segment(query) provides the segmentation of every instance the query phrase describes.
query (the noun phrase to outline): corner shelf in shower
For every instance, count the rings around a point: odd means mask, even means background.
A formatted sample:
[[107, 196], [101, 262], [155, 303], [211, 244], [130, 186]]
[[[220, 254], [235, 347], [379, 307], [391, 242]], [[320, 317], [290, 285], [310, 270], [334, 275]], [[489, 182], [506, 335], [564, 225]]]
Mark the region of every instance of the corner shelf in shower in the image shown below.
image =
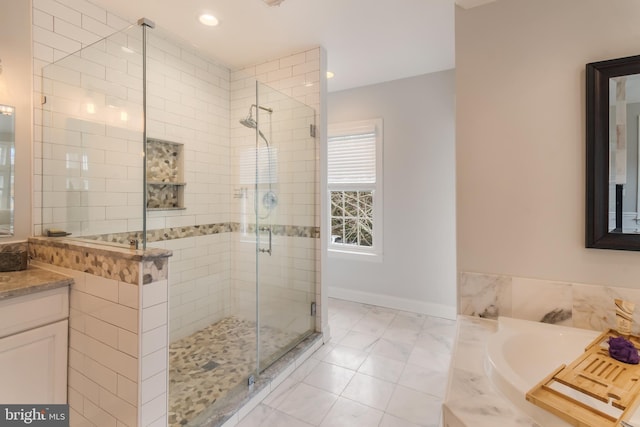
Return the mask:
[[178, 210], [187, 209], [184, 205], [184, 189], [186, 185], [184, 181], [184, 167], [183, 144], [152, 138], [147, 138], [147, 211]]

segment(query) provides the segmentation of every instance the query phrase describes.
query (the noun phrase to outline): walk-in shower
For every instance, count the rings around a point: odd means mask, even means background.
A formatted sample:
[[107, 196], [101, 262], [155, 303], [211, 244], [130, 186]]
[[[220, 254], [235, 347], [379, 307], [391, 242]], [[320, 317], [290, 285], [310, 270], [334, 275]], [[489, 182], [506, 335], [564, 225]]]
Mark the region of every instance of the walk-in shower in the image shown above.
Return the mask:
[[41, 161], [42, 211], [36, 232], [57, 227], [75, 237], [124, 247], [171, 249], [168, 283], [169, 302], [167, 312], [169, 331], [158, 331], [158, 337], [169, 336], [169, 425], [202, 425], [205, 420], [225, 419], [233, 396], [245, 392], [250, 377], [259, 380], [262, 371], [314, 331], [318, 248], [318, 203], [317, 144], [309, 130], [315, 122], [315, 109], [259, 81], [245, 70], [232, 71], [159, 28], [132, 26], [43, 68], [42, 85], [44, 97], [41, 144], [37, 154]]

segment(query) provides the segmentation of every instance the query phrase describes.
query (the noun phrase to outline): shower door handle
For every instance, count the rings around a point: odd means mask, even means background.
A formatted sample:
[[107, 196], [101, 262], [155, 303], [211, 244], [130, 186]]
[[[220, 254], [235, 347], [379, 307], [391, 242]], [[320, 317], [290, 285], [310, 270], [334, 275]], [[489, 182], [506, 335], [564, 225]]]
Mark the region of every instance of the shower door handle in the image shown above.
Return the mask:
[[260, 231], [267, 231], [269, 236], [269, 240], [268, 249], [260, 248], [259, 247], [259, 251], [262, 253], [268, 253], [271, 257], [272, 253], [272, 229], [269, 225], [269, 227], [262, 227], [261, 226]]

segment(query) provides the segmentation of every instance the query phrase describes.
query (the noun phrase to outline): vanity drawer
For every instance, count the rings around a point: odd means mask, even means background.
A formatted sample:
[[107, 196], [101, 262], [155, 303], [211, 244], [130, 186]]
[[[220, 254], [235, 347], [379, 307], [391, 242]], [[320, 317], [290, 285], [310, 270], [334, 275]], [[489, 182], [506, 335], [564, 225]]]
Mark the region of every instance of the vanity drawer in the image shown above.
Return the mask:
[[68, 286], [58, 288], [4, 300], [0, 300], [0, 338], [60, 320], [68, 318], [69, 310]]

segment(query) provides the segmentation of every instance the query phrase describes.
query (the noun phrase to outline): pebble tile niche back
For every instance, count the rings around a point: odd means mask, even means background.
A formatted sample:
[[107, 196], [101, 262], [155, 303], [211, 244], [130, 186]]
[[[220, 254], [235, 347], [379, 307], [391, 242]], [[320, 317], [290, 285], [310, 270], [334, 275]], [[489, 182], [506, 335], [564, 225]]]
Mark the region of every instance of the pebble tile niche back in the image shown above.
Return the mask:
[[186, 184], [184, 181], [184, 169], [183, 144], [149, 138], [147, 141], [147, 210], [168, 210], [185, 209], [184, 202], [184, 188]]

